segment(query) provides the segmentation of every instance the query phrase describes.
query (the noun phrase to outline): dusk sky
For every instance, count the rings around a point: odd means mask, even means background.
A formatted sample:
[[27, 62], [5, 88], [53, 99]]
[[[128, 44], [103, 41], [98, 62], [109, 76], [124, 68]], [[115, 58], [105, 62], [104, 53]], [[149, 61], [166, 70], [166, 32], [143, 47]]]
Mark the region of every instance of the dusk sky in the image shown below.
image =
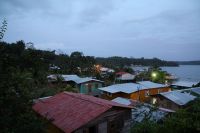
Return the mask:
[[33, 42], [36, 48], [48, 50], [60, 50], [68, 54], [69, 54], [73, 51], [80, 51], [87, 55], [105, 57], [112, 56], [141, 57], [150, 58], [155, 57], [166, 60], [200, 60], [200, 0], [0, 0], [0, 21], [6, 18], [8, 22], [8, 29], [5, 34], [4, 41], [11, 42], [15, 42], [19, 40], [23, 40], [26, 42]]

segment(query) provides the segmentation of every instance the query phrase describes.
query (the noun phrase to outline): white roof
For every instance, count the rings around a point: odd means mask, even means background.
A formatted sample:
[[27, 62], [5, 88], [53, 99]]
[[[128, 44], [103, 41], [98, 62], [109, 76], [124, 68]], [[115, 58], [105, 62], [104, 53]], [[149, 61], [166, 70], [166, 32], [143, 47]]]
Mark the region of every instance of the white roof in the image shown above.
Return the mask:
[[112, 100], [112, 101], [122, 104], [126, 105], [130, 105], [131, 103], [130, 99], [119, 97], [116, 98]]
[[158, 88], [167, 87], [167, 85], [156, 83], [149, 81], [140, 81], [142, 82], [137, 82], [140, 84], [148, 88]]
[[87, 78], [79, 78], [79, 80], [74, 81], [78, 84], [91, 81], [102, 82], [103, 82], [103, 81], [91, 78], [85, 77]]
[[171, 85], [179, 86], [188, 87], [192, 87], [192, 86], [197, 84], [198, 82], [184, 81], [178, 81], [174, 83]]
[[188, 103], [190, 101], [194, 100], [196, 97], [192, 95], [191, 95], [188, 93], [177, 91], [172, 91], [168, 92], [160, 93], [160, 94], [170, 100], [179, 105], [184, 105]]
[[198, 88], [191, 88], [191, 91], [195, 93], [200, 95], [200, 87], [196, 87]]
[[76, 75], [61, 75], [64, 79], [66, 81], [75, 81], [75, 82], [81, 79], [80, 78], [80, 77]]
[[103, 67], [102, 68], [101, 66], [100, 71], [108, 71], [109, 68]]
[[142, 90], [147, 89], [147, 88], [141, 85], [134, 83], [126, 83], [122, 84], [117, 84], [101, 88], [97, 88], [103, 91], [105, 91], [111, 93], [121, 92], [128, 93], [128, 94], [131, 93], [135, 92], [139, 90]]
[[[76, 75], [59, 75], [62, 76], [64, 79], [64, 81], [72, 81], [76, 83], [77, 84], [78, 84], [91, 81], [104, 82], [102, 81], [88, 77], [84, 78], [82, 78]], [[46, 76], [49, 78], [56, 78], [56, 75], [48, 75], [50, 76]]]
[[120, 80], [133, 80], [135, 77], [136, 76], [128, 73], [122, 75], [118, 78], [116, 79]]

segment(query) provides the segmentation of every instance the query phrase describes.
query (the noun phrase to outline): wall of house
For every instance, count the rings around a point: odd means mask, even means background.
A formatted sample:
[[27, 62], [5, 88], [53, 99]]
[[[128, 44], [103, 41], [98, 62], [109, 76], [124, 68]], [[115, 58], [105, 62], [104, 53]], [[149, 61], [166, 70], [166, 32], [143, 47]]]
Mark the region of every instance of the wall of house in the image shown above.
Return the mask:
[[118, 97], [129, 98], [129, 99], [138, 100], [142, 102], [146, 102], [150, 103], [151, 101], [151, 97], [149, 96], [159, 94], [161, 92], [167, 92], [171, 90], [171, 88], [152, 88], [154, 89], [150, 89], [142, 90], [129, 94], [121, 92], [115, 93], [111, 93], [113, 94], [106, 92], [105, 92], [100, 96], [104, 99], [111, 100]]
[[47, 127], [47, 128], [46, 132], [49, 133], [64, 133], [64, 132], [52, 124], [50, 122]]
[[157, 104], [160, 108], [161, 107], [173, 110], [177, 110], [181, 107], [168, 99], [160, 95], [155, 97], [153, 97], [157, 99]]
[[127, 109], [116, 107], [108, 111], [107, 111], [98, 117], [91, 121], [87, 124], [75, 131], [75, 133], [110, 133], [125, 133], [130, 132], [131, 122], [131, 109]]
[[102, 87], [103, 85], [104, 84], [100, 82], [96, 82], [92, 81], [94, 82], [87, 82], [80, 84], [79, 88], [79, 92], [83, 94], [94, 95], [95, 96], [96, 95], [100, 95], [100, 90], [96, 89]]
[[158, 94], [162, 92], [167, 92], [171, 90], [171, 88], [151, 88], [153, 89], [140, 90], [138, 93], [138, 91], [131, 94], [130, 97], [130, 98], [134, 100], [138, 100], [142, 102], [149, 102], [150, 103], [151, 102], [151, 98], [150, 95], [154, 95]]
[[159, 88], [159, 93], [158, 94], [163, 92], [167, 92], [172, 90], [171, 87], [166, 87], [162, 88]]
[[118, 97], [129, 98], [130, 98], [130, 94], [122, 93], [124, 92], [113, 93], [103, 92], [103, 94], [101, 94], [101, 98], [109, 100], [112, 100]]

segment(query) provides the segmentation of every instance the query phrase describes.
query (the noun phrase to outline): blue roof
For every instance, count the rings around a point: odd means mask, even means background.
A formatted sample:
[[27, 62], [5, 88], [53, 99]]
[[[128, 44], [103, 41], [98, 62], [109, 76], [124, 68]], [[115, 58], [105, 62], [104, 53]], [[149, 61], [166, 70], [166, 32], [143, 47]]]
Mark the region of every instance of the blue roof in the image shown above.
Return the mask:
[[142, 90], [147, 89], [147, 88], [139, 84], [133, 83], [125, 83], [121, 84], [115, 84], [110, 86], [99, 88], [98, 88], [99, 90], [107, 92], [112, 93], [122, 92], [130, 94], [131, 93], [135, 92], [139, 90]]
[[103, 81], [95, 79], [88, 77], [82, 78], [76, 75], [62, 75], [62, 77], [63, 77], [65, 81], [73, 81], [77, 84], [79, 84], [91, 81], [102, 82], [103, 82]]
[[198, 82], [184, 81], [178, 81], [172, 84], [172, 85], [186, 87], [192, 87], [192, 86], [197, 84]]
[[130, 99], [119, 97], [116, 98], [112, 100], [112, 101], [122, 104], [126, 105], [130, 105], [131, 103]]
[[148, 88], [158, 88], [167, 87], [167, 85], [156, 83], [149, 81], [140, 81], [142, 82], [137, 82], [140, 84]]
[[188, 93], [179, 91], [172, 91], [168, 92], [160, 93], [160, 94], [170, 100], [179, 105], [184, 105], [191, 101], [195, 99], [196, 97]]
[[191, 88], [191, 91], [195, 93], [200, 95], [200, 87], [196, 87], [198, 88]]

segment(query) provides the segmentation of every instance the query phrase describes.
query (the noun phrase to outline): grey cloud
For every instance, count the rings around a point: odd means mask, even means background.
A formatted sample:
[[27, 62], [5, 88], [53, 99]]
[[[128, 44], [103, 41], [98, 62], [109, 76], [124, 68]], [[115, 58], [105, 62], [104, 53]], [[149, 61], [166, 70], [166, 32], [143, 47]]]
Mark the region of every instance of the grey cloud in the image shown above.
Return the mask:
[[[3, 17], [8, 18], [8, 29], [4, 37], [4, 41], [12, 42], [21, 39], [35, 43], [37, 48], [46, 49], [61, 49], [68, 52], [76, 50], [82, 51], [86, 54], [98, 56], [110, 56], [115, 55], [141, 57], [157, 57], [170, 60], [177, 59], [195, 59], [200, 58], [200, 56], [197, 51], [200, 47], [199, 43], [200, 41], [200, 4], [199, 0], [164, 0], [160, 1], [156, 0], [148, 0], [152, 5], [147, 4], [145, 0], [0, 0], [0, 18]], [[191, 53], [186, 56], [183, 52]], [[173, 51], [178, 51], [178, 55]]]

